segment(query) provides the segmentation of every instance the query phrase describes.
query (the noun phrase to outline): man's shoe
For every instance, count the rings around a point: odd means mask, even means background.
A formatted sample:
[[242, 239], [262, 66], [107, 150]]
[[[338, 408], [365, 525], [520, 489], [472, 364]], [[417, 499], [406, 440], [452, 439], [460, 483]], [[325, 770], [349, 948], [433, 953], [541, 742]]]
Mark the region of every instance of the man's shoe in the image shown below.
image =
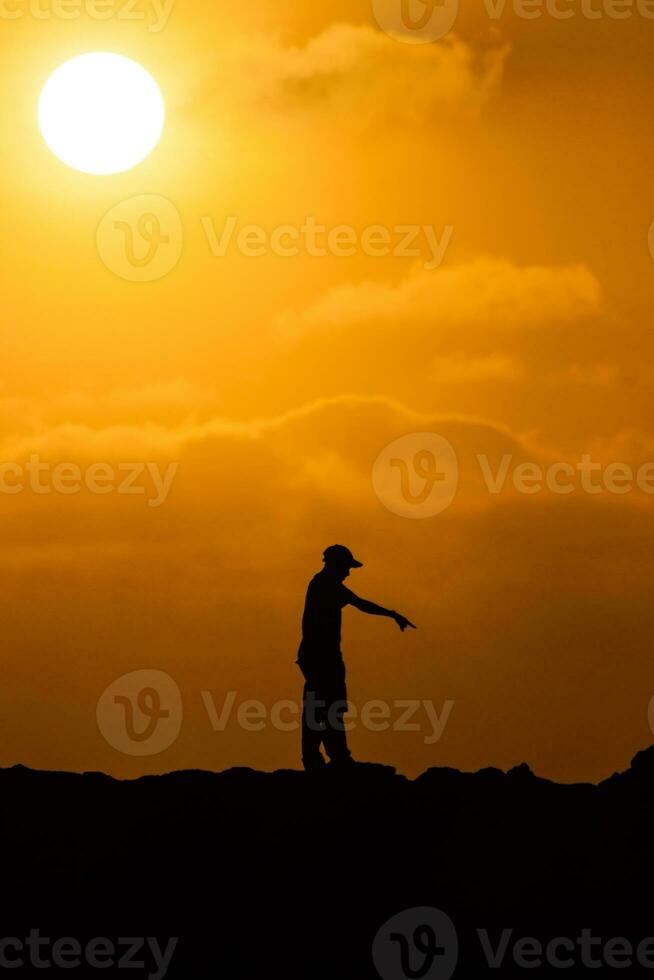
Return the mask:
[[327, 764], [323, 756], [320, 754], [313, 759], [302, 759], [304, 770], [310, 772], [321, 771], [325, 769]]
[[357, 765], [356, 761], [350, 756], [339, 758], [331, 760], [329, 764], [329, 768], [336, 769], [347, 769], [353, 767]]

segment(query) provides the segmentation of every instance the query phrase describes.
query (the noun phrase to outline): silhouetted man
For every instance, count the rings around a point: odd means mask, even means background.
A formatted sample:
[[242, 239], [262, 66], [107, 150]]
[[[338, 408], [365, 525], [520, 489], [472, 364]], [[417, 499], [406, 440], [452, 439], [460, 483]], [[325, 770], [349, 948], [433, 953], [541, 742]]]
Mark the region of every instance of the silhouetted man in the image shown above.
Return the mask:
[[414, 624], [400, 614], [358, 597], [343, 584], [351, 569], [362, 567], [362, 563], [356, 560], [349, 549], [342, 545], [334, 545], [327, 548], [323, 555], [324, 567], [311, 581], [308, 588], [302, 622], [302, 637], [297, 660], [305, 679], [303, 698], [302, 739], [302, 762], [307, 771], [325, 766], [325, 760], [320, 750], [322, 743], [333, 765], [349, 764], [353, 762], [348, 748], [343, 716], [347, 710], [346, 672], [341, 650], [341, 624], [343, 606], [350, 605], [365, 613], [393, 618], [402, 632], [408, 627], [415, 628]]

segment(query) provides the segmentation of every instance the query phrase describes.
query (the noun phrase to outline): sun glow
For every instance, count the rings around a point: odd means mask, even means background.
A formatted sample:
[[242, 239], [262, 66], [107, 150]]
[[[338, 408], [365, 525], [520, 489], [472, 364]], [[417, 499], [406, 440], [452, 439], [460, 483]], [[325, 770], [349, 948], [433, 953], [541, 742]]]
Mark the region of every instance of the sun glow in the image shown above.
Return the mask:
[[131, 169], [147, 157], [157, 145], [163, 129], [165, 114], [164, 101], [158, 86], [150, 74], [137, 63], [123, 56], [111, 53], [88, 53], [66, 62], [53, 73], [42, 90], [38, 110], [39, 125], [46, 144], [61, 161], [74, 169], [88, 174], [103, 175], [118, 173]]

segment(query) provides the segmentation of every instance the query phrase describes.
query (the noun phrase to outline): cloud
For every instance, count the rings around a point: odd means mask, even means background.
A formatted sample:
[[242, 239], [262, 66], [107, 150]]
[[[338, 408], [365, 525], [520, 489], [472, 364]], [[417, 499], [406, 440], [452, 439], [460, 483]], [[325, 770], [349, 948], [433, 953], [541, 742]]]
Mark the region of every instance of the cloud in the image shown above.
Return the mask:
[[497, 354], [484, 357], [466, 357], [462, 354], [434, 358], [431, 368], [431, 373], [435, 382], [448, 384], [471, 383], [489, 381], [517, 381], [523, 379], [525, 373], [523, 365], [518, 361], [510, 356]]
[[478, 259], [470, 263], [428, 272], [419, 268], [396, 284], [369, 281], [332, 288], [302, 311], [286, 310], [275, 319], [274, 329], [281, 337], [294, 338], [319, 331], [344, 331], [375, 322], [401, 329], [427, 324], [435, 330], [469, 324], [491, 326], [497, 332], [534, 327], [552, 321], [568, 321], [600, 312], [601, 306], [601, 288], [595, 276], [584, 266], [551, 267], [541, 266], [519, 267], [506, 260]]
[[203, 422], [185, 421], [171, 427], [149, 424], [92, 426], [67, 423], [41, 426], [30, 433], [7, 434], [0, 447], [4, 460], [21, 458], [28, 452], [46, 452], [69, 458], [98, 458], [103, 453], [115, 457], [116, 453], [167, 454], [183, 455], [201, 446], [215, 444], [239, 444], [247, 450], [254, 444], [269, 445], [277, 454], [295, 457], [306, 447], [312, 448], [355, 458], [363, 452], [374, 452], [380, 431], [392, 438], [409, 428], [417, 426], [440, 426], [450, 430], [468, 429], [507, 436], [507, 431], [491, 423], [452, 416], [437, 416], [416, 412], [389, 398], [344, 395], [319, 400], [275, 416], [266, 416], [248, 421], [241, 421], [215, 416]]
[[327, 109], [339, 113], [358, 127], [370, 121], [383, 119], [386, 123], [417, 122], [433, 115], [437, 108], [459, 106], [475, 110], [489, 98], [501, 82], [509, 47], [498, 45], [477, 50], [452, 35], [437, 44], [414, 47], [397, 43], [382, 32], [369, 26], [336, 23], [301, 46], [284, 45], [279, 38], [258, 35], [232, 41], [220, 54], [218, 76], [212, 81], [212, 93], [216, 86], [228, 95], [275, 111]]
[[90, 415], [99, 408], [105, 411], [114, 412], [118, 411], [156, 413], [163, 411], [174, 410], [196, 411], [199, 407], [203, 407], [216, 400], [216, 389], [199, 386], [182, 377], [147, 383], [136, 387], [127, 387], [111, 390], [105, 393], [92, 393], [82, 390], [69, 391], [56, 400], [55, 406], [58, 410]]
[[654, 438], [651, 434], [634, 427], [627, 427], [607, 437], [597, 438], [591, 441], [588, 451], [594, 458], [606, 464], [616, 462], [622, 462], [635, 466], [640, 466], [654, 463]]

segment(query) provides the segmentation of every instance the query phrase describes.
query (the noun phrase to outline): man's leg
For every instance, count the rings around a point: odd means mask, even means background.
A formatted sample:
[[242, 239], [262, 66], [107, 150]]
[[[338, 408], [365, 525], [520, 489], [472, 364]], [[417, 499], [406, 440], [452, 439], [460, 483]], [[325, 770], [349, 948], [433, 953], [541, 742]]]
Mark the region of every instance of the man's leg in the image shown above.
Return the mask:
[[338, 697], [327, 705], [326, 718], [326, 726], [324, 738], [325, 749], [332, 763], [337, 765], [351, 762], [351, 755], [347, 743], [347, 734], [343, 717], [347, 711], [347, 700]]
[[325, 767], [325, 761], [320, 749], [325, 733], [324, 717], [325, 713], [325, 704], [318, 699], [314, 690], [305, 682], [303, 694], [302, 731], [302, 760], [304, 768], [307, 770]]
[[325, 693], [326, 707], [326, 731], [323, 739], [326, 751], [332, 763], [336, 765], [345, 764], [352, 761], [350, 752], [348, 748], [344, 717], [348, 709], [348, 699], [346, 683], [346, 669], [344, 663], [341, 659], [334, 663], [330, 671], [328, 687]]

